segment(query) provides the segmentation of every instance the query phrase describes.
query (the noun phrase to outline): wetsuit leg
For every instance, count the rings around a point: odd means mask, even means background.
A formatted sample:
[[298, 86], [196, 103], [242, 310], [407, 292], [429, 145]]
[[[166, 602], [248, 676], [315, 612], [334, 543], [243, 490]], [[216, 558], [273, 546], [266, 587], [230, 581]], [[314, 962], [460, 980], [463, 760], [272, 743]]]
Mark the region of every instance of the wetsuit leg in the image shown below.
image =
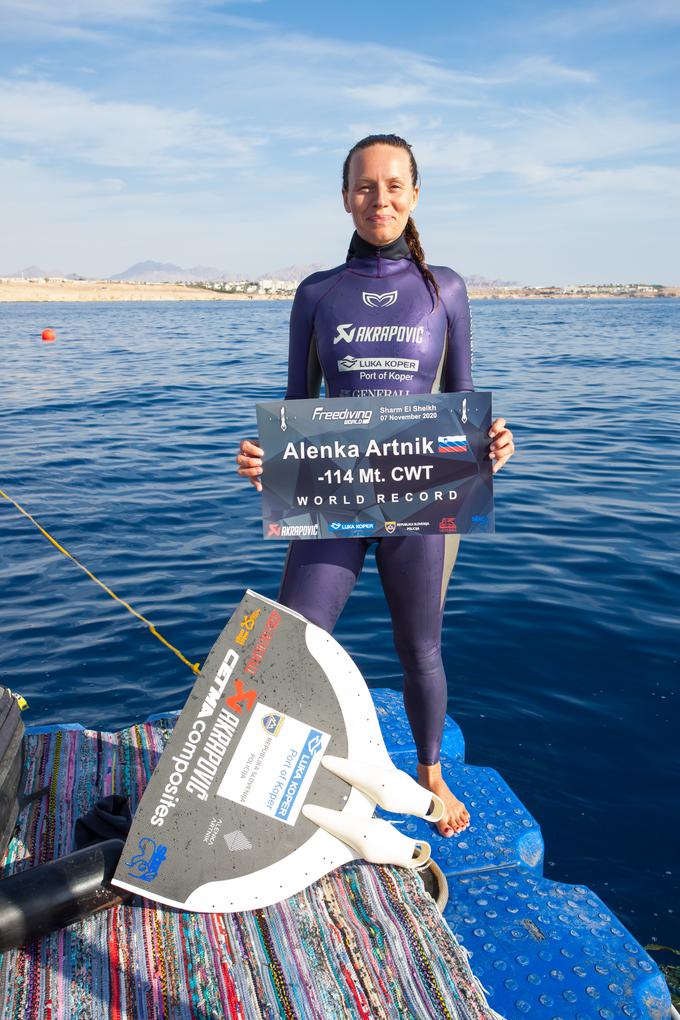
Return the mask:
[[296, 540], [290, 543], [279, 594], [279, 601], [330, 633], [334, 626], [355, 584], [363, 565], [368, 544], [363, 538], [340, 538], [342, 539]]
[[447, 701], [447, 683], [441, 655], [441, 629], [446, 589], [457, 554], [459, 539], [456, 535], [413, 535], [380, 540], [376, 557], [381, 580], [392, 618], [394, 641], [404, 672], [404, 703], [416, 744], [419, 763], [434, 764], [439, 761]]

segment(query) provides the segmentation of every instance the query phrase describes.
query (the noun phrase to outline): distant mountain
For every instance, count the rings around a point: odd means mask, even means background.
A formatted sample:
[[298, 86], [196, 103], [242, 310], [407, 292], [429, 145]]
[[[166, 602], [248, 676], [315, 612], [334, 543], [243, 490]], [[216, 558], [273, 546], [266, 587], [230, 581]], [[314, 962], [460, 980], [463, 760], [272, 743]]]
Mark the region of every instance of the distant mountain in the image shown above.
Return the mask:
[[257, 281], [267, 279], [287, 281], [299, 280], [324, 267], [319, 264], [294, 265], [253, 276], [243, 272], [228, 272], [212, 266], [199, 265], [188, 268], [184, 268], [178, 265], [147, 260], [135, 264], [123, 272], [110, 277], [114, 281], [169, 283], [221, 281], [228, 282], [247, 280]]
[[[255, 282], [263, 280], [277, 280], [289, 282], [303, 279], [312, 274], [327, 267], [321, 263], [294, 264], [257, 275], [249, 275], [244, 272], [228, 272], [212, 266], [200, 265], [184, 268], [176, 264], [148, 260], [137, 263], [120, 273], [109, 277], [111, 281], [165, 283], [233, 282], [247, 280]], [[92, 278], [78, 274], [49, 271], [37, 265], [31, 265], [6, 275], [12, 277], [22, 277], [26, 279], [38, 279], [48, 277], [56, 277], [75, 280], [82, 280]], [[475, 274], [469, 274], [464, 276], [468, 287], [479, 289], [521, 286], [513, 281], [494, 280]]]
[[508, 287], [519, 287], [523, 285], [513, 281], [491, 280], [485, 277], [474, 274], [463, 274], [466, 283], [468, 287], [478, 289]]
[[79, 279], [83, 278], [75, 274], [67, 274], [57, 271], [49, 271], [35, 265], [31, 265], [20, 270], [15, 271], [6, 275], [10, 277], [17, 278], [31, 279], [48, 278]]
[[124, 271], [109, 278], [113, 281], [166, 283], [187, 282], [194, 282], [200, 280], [221, 278], [221, 271], [210, 267], [199, 267], [200, 273], [196, 274], [195, 269], [185, 269], [177, 265], [148, 260], [135, 264]]
[[315, 272], [329, 267], [318, 263], [310, 264], [295, 264], [284, 268], [273, 270], [267, 273], [262, 274], [256, 279], [273, 279], [287, 281], [301, 280]]
[[240, 281], [247, 279], [254, 280], [259, 278], [249, 276], [242, 272], [228, 272], [212, 266], [198, 265], [188, 268], [169, 263], [164, 263], [149, 260], [137, 263], [126, 270], [108, 278], [115, 281], [166, 283], [229, 282]]
[[9, 274], [14, 277], [35, 278], [43, 278], [54, 274], [52, 274], [42, 268], [35, 265], [31, 265], [21, 270]]

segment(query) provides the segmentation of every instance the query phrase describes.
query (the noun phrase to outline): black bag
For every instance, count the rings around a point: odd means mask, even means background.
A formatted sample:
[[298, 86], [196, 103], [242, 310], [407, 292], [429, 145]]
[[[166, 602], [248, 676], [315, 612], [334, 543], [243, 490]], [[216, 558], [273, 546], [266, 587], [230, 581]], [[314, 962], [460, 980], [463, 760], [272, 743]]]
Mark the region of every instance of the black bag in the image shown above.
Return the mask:
[[0, 861], [3, 856], [14, 829], [19, 808], [19, 789], [23, 767], [24, 743], [23, 739], [24, 727], [17, 699], [5, 688], [0, 685]]

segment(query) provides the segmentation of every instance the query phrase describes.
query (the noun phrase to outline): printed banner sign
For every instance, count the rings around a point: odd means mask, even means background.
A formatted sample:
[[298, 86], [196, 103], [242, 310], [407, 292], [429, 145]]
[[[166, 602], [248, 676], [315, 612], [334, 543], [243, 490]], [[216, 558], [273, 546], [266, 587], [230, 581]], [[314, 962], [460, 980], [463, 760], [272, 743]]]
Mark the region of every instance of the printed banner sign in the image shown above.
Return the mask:
[[259, 443], [264, 450], [262, 482], [264, 538], [269, 539], [402, 536], [411, 533], [462, 534], [494, 531], [492, 463], [488, 458], [491, 392], [464, 392], [364, 398], [341, 398], [281, 401], [257, 404]]

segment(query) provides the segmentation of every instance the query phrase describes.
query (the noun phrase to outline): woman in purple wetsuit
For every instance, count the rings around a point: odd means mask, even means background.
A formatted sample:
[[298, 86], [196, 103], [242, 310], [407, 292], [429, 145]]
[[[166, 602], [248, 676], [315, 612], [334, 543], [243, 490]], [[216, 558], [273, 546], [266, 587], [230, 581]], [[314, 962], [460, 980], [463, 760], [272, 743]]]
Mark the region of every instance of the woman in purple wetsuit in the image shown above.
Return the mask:
[[[355, 144], [343, 166], [343, 202], [356, 227], [345, 264], [310, 276], [298, 288], [291, 312], [287, 399], [317, 397], [323, 379], [327, 396], [370, 396], [472, 390], [469, 304], [463, 279], [450, 268], [427, 266], [411, 214], [419, 200], [418, 170], [409, 145], [396, 135], [372, 135]], [[278, 599], [330, 633], [359, 575], [368, 547], [374, 543], [380, 578], [391, 614], [394, 640], [404, 672], [404, 703], [418, 749], [418, 782], [442, 798], [447, 809], [437, 828], [444, 837], [462, 831], [470, 823], [467, 809], [447, 787], [439, 761], [448, 689], [441, 656], [441, 629], [446, 589], [458, 549], [458, 535], [412, 535], [379, 539], [350, 538], [291, 542]], [[489, 453], [495, 473], [514, 453], [512, 435], [501, 418], [491, 424]], [[237, 458], [239, 469], [261, 492], [262, 450], [253, 441], [243, 440]], [[399, 372], [382, 371], [381, 362], [392, 365], [399, 358]]]

